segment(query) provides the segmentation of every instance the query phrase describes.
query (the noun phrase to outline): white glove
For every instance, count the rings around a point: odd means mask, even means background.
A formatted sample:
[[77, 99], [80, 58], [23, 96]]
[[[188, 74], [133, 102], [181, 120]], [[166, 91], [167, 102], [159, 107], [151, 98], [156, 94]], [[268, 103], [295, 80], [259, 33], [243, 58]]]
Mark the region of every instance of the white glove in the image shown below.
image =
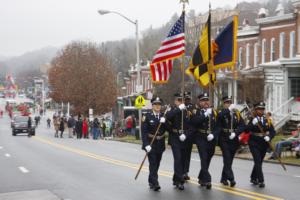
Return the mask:
[[206, 117], [207, 117], [212, 114], [212, 110], [213, 109], [209, 108], [204, 112], [206, 113], [204, 113]]
[[234, 112], [232, 111], [237, 108], [234, 108], [237, 106], [235, 104], [231, 104], [228, 109], [229, 109], [230, 112]]
[[233, 132], [232, 132], [229, 137], [230, 140], [233, 140], [236, 136], [237, 135]]
[[160, 119], [160, 123], [165, 123], [166, 121], [165, 117], [161, 117]]
[[264, 139], [267, 143], [268, 142], [270, 141], [270, 137], [269, 136], [265, 136]]
[[207, 139], [208, 141], [212, 141], [214, 139], [214, 135], [212, 134], [208, 134]]
[[252, 124], [255, 125], [258, 123], [258, 119], [256, 118], [255, 117], [252, 121]]
[[151, 150], [152, 149], [150, 145], [147, 145], [145, 148], [147, 153], [149, 153]]
[[183, 141], [181, 142], [185, 141], [186, 138], [185, 134], [181, 134], [179, 137], [180, 141]]
[[181, 110], [187, 109], [186, 108], [185, 104], [180, 104], [179, 107], [180, 111]]

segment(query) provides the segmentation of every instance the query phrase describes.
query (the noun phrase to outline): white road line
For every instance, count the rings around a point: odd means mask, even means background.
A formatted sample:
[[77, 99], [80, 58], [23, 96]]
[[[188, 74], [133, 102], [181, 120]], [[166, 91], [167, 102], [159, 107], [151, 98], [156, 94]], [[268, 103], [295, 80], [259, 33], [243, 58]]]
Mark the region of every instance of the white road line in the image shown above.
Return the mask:
[[2, 145], [1, 147], [0, 145], [0, 149], [3, 149]]
[[296, 175], [293, 177], [300, 178], [300, 175]]
[[28, 171], [25, 167], [20, 166], [22, 167], [19, 167], [19, 170], [23, 173], [29, 173], [29, 169]]
[[200, 162], [200, 160], [198, 159], [190, 159], [193, 161]]
[[7, 153], [6, 152], [5, 157], [11, 157], [11, 155]]

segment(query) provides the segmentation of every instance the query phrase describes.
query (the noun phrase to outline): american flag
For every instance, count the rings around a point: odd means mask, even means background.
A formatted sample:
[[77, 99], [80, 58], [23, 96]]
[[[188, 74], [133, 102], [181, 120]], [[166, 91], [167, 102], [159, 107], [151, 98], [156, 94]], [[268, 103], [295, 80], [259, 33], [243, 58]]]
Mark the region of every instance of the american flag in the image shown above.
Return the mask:
[[172, 70], [172, 60], [169, 60], [158, 63], [152, 64], [151, 63], [150, 68], [153, 82], [160, 83], [164, 83], [168, 81]]
[[162, 42], [160, 47], [154, 56], [150, 66], [151, 73], [153, 82], [162, 83], [167, 82], [170, 76], [172, 69], [173, 58], [174, 59], [184, 54], [185, 50], [185, 46], [184, 25], [184, 20], [185, 16], [183, 12], [179, 19], [176, 22], [173, 26], [168, 35], [166, 39]]

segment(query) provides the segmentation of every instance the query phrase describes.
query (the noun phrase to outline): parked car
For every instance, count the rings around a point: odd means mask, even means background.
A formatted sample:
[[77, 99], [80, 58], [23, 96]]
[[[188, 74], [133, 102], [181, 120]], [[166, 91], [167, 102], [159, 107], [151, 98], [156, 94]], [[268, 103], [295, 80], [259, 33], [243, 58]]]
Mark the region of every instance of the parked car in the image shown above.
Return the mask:
[[15, 136], [19, 133], [29, 133], [27, 132], [31, 131], [31, 135], [35, 135], [35, 129], [34, 122], [32, 122], [32, 125], [30, 129], [28, 127], [28, 116], [15, 116], [11, 122], [12, 134], [14, 136]]

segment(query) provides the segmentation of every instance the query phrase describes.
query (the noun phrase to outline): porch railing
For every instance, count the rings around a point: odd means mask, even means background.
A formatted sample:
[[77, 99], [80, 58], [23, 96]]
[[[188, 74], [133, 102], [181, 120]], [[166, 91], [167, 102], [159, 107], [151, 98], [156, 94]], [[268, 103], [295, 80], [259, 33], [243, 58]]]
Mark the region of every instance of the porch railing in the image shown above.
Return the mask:
[[276, 130], [280, 129], [286, 122], [290, 120], [292, 116], [292, 111], [291, 113], [293, 102], [294, 104], [294, 97], [291, 97], [290, 99], [285, 102], [280, 106], [278, 108], [271, 112], [274, 121], [274, 125]]

